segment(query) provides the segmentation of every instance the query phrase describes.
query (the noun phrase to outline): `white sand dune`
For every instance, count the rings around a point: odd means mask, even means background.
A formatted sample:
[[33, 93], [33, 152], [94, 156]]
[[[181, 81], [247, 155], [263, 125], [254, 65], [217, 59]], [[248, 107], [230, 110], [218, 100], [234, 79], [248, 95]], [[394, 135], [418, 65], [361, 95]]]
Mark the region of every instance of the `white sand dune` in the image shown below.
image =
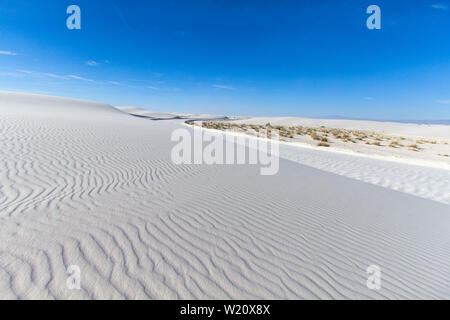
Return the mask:
[[226, 117], [222, 116], [206, 114], [194, 114], [178, 113], [156, 112], [136, 107], [129, 107], [124, 106], [120, 107], [114, 107], [121, 111], [135, 116], [147, 118], [154, 120], [166, 120], [183, 119], [187, 120], [192, 119], [210, 120], [217, 119], [226, 119]]
[[[248, 118], [233, 121], [230, 123], [264, 125], [269, 122], [274, 126], [305, 126], [335, 128], [358, 130], [367, 130], [373, 132], [410, 137], [406, 133], [410, 133], [414, 140], [406, 140], [406, 144], [425, 138], [437, 140], [438, 144], [429, 144], [421, 148], [421, 152], [416, 152], [403, 148], [392, 148], [386, 145], [390, 142], [383, 142], [384, 146], [367, 146], [364, 142], [356, 143], [345, 143], [333, 141], [328, 148], [317, 146], [317, 142], [307, 135], [280, 143], [280, 157], [315, 168], [399, 191], [445, 203], [450, 205], [450, 158], [437, 155], [441, 153], [450, 154], [449, 138], [450, 132], [450, 125], [433, 125], [411, 124], [350, 120], [309, 119], [305, 118], [266, 118]], [[230, 130], [225, 133], [229, 135], [245, 136], [252, 140], [254, 132]], [[217, 132], [225, 132], [216, 130], [211, 130]]]
[[322, 170], [399, 191], [425, 198], [441, 202], [450, 205], [450, 170], [421, 165], [416, 165], [413, 160], [410, 164], [391, 159], [386, 160], [382, 158], [359, 156], [350, 154], [330, 152], [326, 150], [319, 150], [312, 148], [304, 148], [286, 145], [280, 146], [280, 156], [287, 159]]
[[[170, 159], [172, 130], [182, 126], [182, 120], [153, 121], [128, 115], [107, 105], [74, 100], [0, 92], [0, 298], [87, 299], [168, 299], [202, 298], [349, 299], [450, 298], [450, 206], [334, 174], [282, 159], [279, 174], [272, 176], [260, 176], [258, 167], [249, 165], [174, 165]], [[382, 270], [382, 289], [370, 291], [366, 286], [366, 267], [377, 264]], [[81, 290], [69, 290], [66, 286], [68, 265], [78, 265], [81, 270]]]
[[448, 125], [434, 124], [420, 124], [410, 123], [388, 122], [357, 120], [335, 119], [319, 119], [292, 117], [255, 117], [239, 120], [236, 122], [247, 123], [264, 124], [269, 122], [273, 125], [298, 126], [302, 126], [317, 127], [324, 126], [332, 128], [337, 128], [357, 130], [368, 130], [380, 132], [385, 134], [402, 135], [421, 138], [434, 138], [450, 139], [450, 131]]
[[[343, 176], [388, 188], [450, 205], [450, 170], [446, 163], [422, 161], [418, 159], [391, 157], [375, 154], [369, 155], [337, 150], [287, 142], [281, 142], [279, 152], [280, 157], [297, 163]], [[262, 139], [238, 132], [226, 132], [227, 135], [240, 136], [245, 136], [249, 139]], [[211, 130], [215, 132], [224, 133], [223, 131]]]

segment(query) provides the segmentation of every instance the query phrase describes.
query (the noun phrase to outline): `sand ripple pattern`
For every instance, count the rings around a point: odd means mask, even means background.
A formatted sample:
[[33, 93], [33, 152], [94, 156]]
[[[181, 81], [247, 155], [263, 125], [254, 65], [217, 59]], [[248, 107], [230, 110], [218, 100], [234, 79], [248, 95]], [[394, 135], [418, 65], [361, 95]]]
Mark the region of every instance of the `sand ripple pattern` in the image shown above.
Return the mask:
[[438, 201], [446, 204], [450, 204], [450, 171], [448, 170], [400, 163], [392, 161], [373, 159], [366, 157], [362, 157], [305, 148], [280, 145], [280, 156], [286, 159], [316, 168], [362, 181], [421, 197], [427, 199]]
[[[261, 177], [257, 166], [236, 166], [174, 165], [170, 160], [170, 132], [182, 124], [175, 121], [156, 122], [120, 114], [102, 116], [102, 111], [79, 119], [62, 115], [56, 120], [24, 113], [3, 112], [0, 106], [0, 299], [162, 299], [233, 298], [266, 299], [352, 299], [450, 298], [450, 221], [449, 206], [339, 176], [283, 160], [279, 175]], [[382, 268], [382, 289], [374, 292], [366, 287], [366, 267], [374, 263]], [[69, 290], [66, 286], [68, 265], [78, 265], [81, 270], [81, 290]]]

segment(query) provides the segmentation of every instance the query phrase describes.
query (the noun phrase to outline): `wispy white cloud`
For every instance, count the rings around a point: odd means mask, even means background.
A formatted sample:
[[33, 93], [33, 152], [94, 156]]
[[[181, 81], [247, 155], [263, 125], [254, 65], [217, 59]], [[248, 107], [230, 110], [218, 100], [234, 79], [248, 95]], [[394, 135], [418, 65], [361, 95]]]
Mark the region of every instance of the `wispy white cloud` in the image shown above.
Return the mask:
[[45, 77], [57, 79], [62, 79], [66, 80], [68, 79], [67, 77], [51, 73], [47, 73], [37, 72], [29, 70], [22, 69], [18, 69], [17, 72], [18, 73], [3, 73], [3, 75], [18, 76], [23, 77], [27, 75], [32, 75], [36, 77]]
[[439, 4], [433, 4], [429, 6], [434, 9], [444, 10], [446, 10], [449, 8], [445, 5]]
[[0, 55], [4, 55], [15, 56], [17, 55], [17, 53], [9, 51], [0, 51]]
[[445, 104], [450, 104], [450, 99], [448, 100], [437, 100], [438, 103]]
[[236, 88], [229, 86], [217, 84], [213, 84], [213, 87], [221, 89], [232, 90], [236, 90]]
[[0, 76], [5, 77], [22, 78], [25, 76], [24, 74], [11, 72], [0, 72]]
[[91, 66], [98, 66], [99, 64], [99, 63], [93, 60], [90, 60], [86, 62], [86, 65]]
[[58, 75], [51, 73], [43, 73], [40, 75], [47, 77], [58, 79], [67, 79], [66, 77]]
[[147, 86], [147, 88], [154, 90], [160, 90], [160, 88], [159, 87]]
[[77, 75], [69, 75], [68, 77], [73, 79], [92, 82], [95, 80], [85, 78]]
[[106, 81], [110, 84], [116, 85], [120, 85], [120, 83], [116, 81]]
[[46, 77], [50, 78], [67, 80], [68, 79], [67, 77], [51, 73], [48, 73], [36, 72], [28, 70], [20, 69], [21, 70], [17, 70], [17, 72], [28, 75], [34, 75], [38, 77]]
[[90, 79], [77, 75], [69, 75], [65, 76], [52, 73], [39, 72], [22, 69], [18, 70], [17, 69], [15, 73], [11, 72], [0, 72], [0, 76], [7, 76], [11, 77], [22, 78], [28, 76], [36, 78], [49, 78], [63, 80], [71, 80], [71, 79], [90, 82], [103, 83], [108, 83], [117, 85], [121, 85], [121, 83], [114, 81], [102, 81], [100, 82]]

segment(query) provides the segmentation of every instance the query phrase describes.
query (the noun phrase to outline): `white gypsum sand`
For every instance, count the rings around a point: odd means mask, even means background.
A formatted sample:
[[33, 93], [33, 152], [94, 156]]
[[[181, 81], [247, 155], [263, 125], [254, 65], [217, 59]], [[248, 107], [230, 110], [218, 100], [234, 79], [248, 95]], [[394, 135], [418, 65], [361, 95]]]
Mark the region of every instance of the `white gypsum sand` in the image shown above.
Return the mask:
[[238, 123], [246, 123], [265, 124], [269, 122], [274, 125], [297, 126], [318, 127], [323, 126], [331, 128], [337, 128], [359, 130], [377, 131], [385, 134], [410, 136], [420, 138], [433, 138], [450, 139], [450, 132], [448, 129], [448, 125], [434, 124], [420, 124], [410, 123], [388, 122], [361, 120], [331, 119], [317, 119], [293, 117], [254, 117], [235, 121]]
[[[448, 138], [450, 126], [442, 125], [426, 125], [391, 123], [351, 120], [339, 120], [339, 124], [344, 128], [327, 127], [322, 124], [337, 126], [336, 120], [292, 118], [251, 118], [235, 121], [196, 121], [192, 124], [217, 132], [224, 132], [229, 135], [253, 137], [266, 140], [268, 131], [271, 138], [280, 140], [280, 157], [316, 168], [418, 196], [450, 204], [450, 142]], [[406, 131], [411, 132], [416, 127], [416, 136], [399, 135]], [[378, 131], [368, 130], [371, 123]], [[305, 126], [305, 124], [316, 125], [313, 127]]]
[[[171, 133], [182, 126], [183, 120], [154, 121], [129, 115], [104, 104], [67, 99], [0, 92], [0, 298], [87, 299], [112, 298], [142, 299], [233, 298], [348, 299], [450, 298], [450, 233], [449, 205], [421, 198], [337, 175], [281, 159], [279, 174], [261, 177], [257, 165], [176, 165], [171, 162]], [[371, 265], [380, 266], [382, 274], [381, 290], [368, 290], [366, 268]], [[66, 286], [69, 265], [78, 265], [81, 271], [81, 290], [69, 290]]]
[[136, 107], [130, 107], [123, 106], [119, 107], [114, 107], [121, 111], [135, 116], [152, 119], [153, 120], [168, 120], [183, 119], [187, 120], [192, 119], [202, 119], [206, 120], [225, 119], [226, 117], [214, 115], [204, 114], [191, 114], [181, 113], [155, 112], [140, 108]]

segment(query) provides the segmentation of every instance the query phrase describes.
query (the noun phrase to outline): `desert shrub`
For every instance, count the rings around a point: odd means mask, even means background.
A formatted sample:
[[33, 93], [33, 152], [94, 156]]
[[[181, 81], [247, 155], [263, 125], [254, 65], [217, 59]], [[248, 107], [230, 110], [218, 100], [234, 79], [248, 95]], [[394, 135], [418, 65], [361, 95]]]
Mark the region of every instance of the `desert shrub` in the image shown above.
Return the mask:
[[316, 145], [319, 146], [326, 147], [330, 147], [330, 144], [326, 142], [320, 142]]
[[416, 143], [419, 144], [429, 143], [430, 144], [435, 144], [438, 142], [434, 140], [430, 140], [422, 139], [421, 140], [417, 140]]
[[397, 141], [391, 141], [389, 145], [389, 147], [395, 148], [404, 146], [402, 145]]
[[287, 137], [288, 135], [286, 131], [282, 130], [279, 131], [279, 136], [283, 137]]
[[310, 137], [315, 140], [320, 140], [320, 138], [317, 134], [316, 131], [312, 131], [310, 134]]
[[408, 145], [408, 149], [414, 151], [419, 151], [420, 149], [420, 147], [416, 144], [410, 144], [412, 145]]

